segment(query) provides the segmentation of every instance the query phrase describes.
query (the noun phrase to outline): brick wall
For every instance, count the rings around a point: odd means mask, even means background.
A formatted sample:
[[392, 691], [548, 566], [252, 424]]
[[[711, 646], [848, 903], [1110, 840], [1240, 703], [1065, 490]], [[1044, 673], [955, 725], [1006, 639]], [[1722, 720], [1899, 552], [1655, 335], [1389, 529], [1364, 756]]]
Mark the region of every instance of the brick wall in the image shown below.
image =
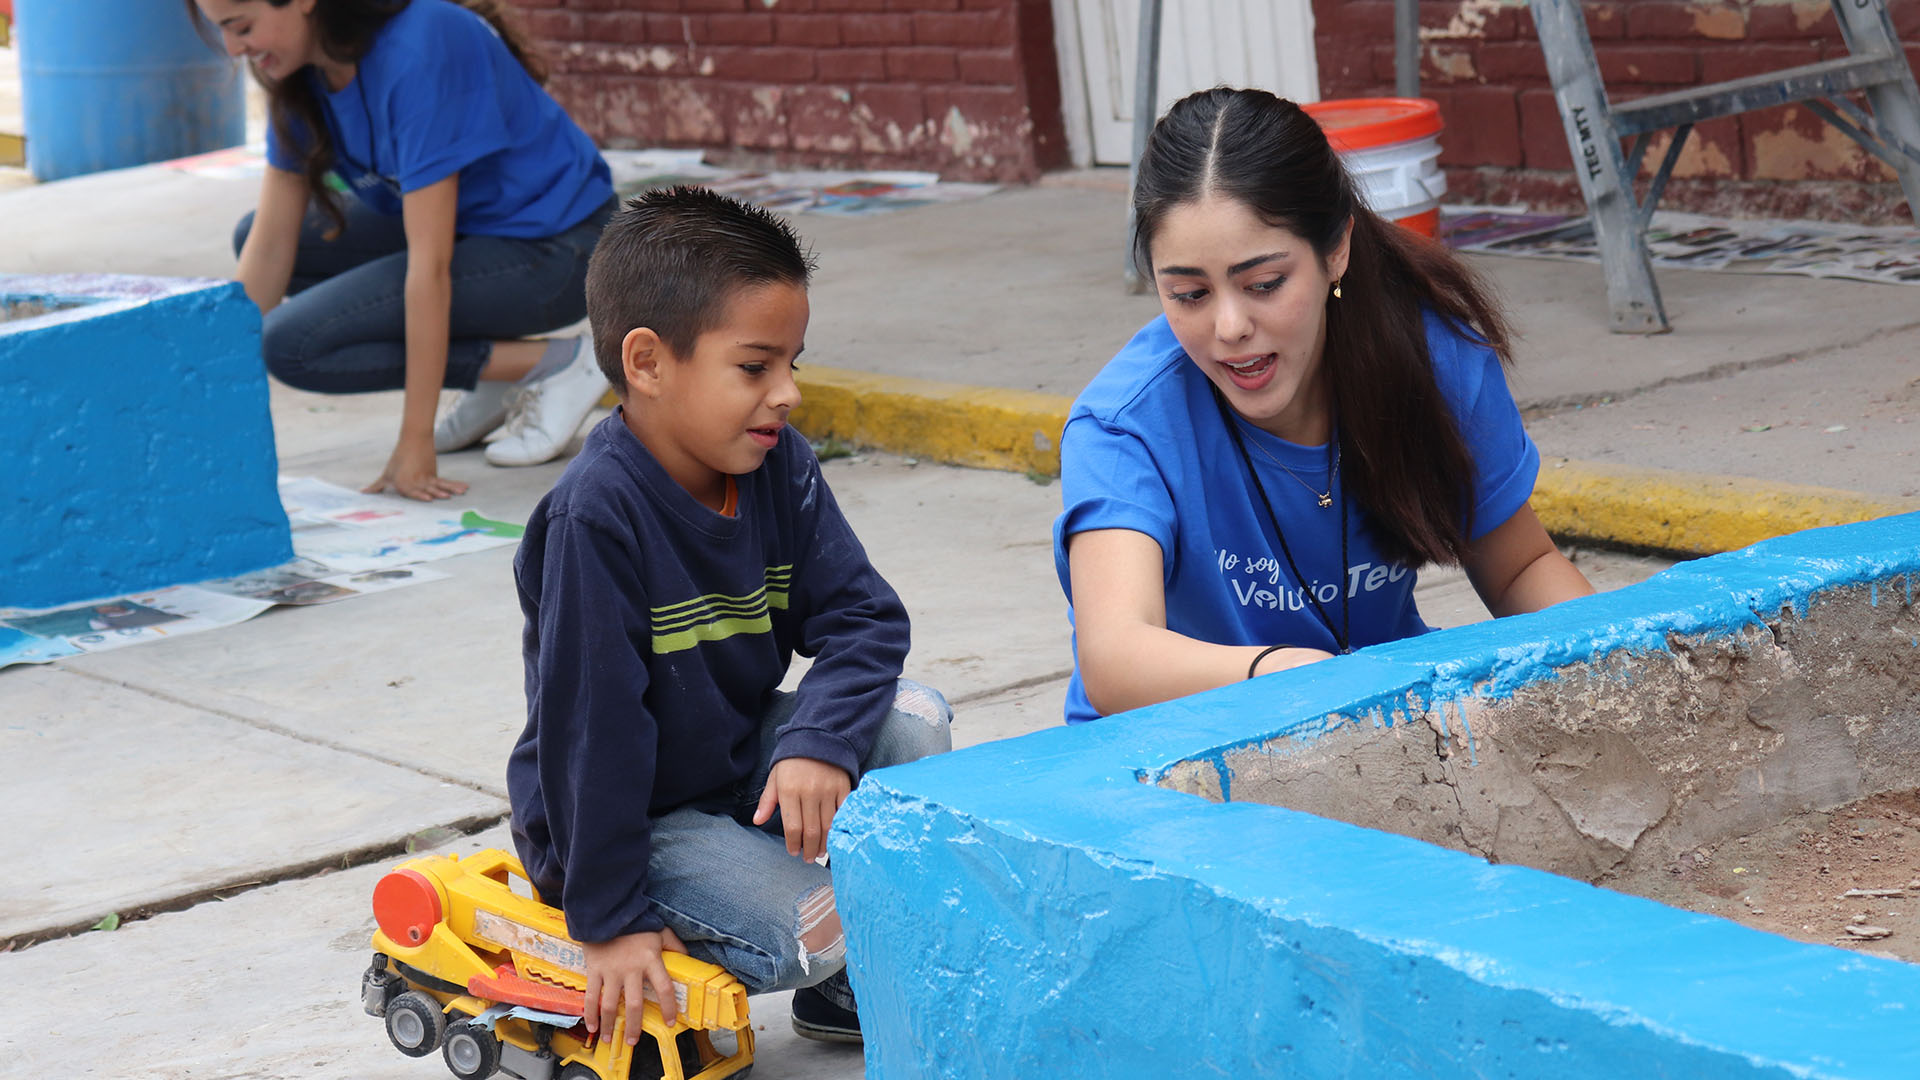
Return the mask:
[[[1580, 207], [1564, 135], [1531, 15], [1522, 0], [1422, 0], [1421, 93], [1440, 102], [1447, 127], [1443, 142], [1451, 195], [1456, 201], [1529, 202], [1542, 207]], [[1801, 106], [1787, 106], [1714, 121], [1694, 128], [1661, 206], [1720, 213], [1886, 221], [1911, 220], [1892, 171]], [[1615, 101], [1847, 55], [1827, 0], [1590, 0], [1583, 6], [1608, 95]], [[1394, 83], [1392, 0], [1313, 0], [1323, 97], [1391, 95]], [[1887, 0], [1911, 63], [1920, 69], [1920, 0]], [[1671, 136], [1660, 135], [1650, 145], [1648, 161], [1657, 164]]]
[[936, 170], [949, 179], [1020, 181], [1066, 161], [1049, 0], [514, 0], [523, 24], [545, 49], [555, 72], [548, 87], [590, 134], [607, 145], [705, 147], [733, 157], [754, 156], [785, 164]]

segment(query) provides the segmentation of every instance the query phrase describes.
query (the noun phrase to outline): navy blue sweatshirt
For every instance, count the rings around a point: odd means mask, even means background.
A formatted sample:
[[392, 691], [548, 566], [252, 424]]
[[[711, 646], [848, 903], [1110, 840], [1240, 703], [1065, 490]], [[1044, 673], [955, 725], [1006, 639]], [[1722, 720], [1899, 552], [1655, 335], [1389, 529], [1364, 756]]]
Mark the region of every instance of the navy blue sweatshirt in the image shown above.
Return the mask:
[[535, 510], [514, 565], [525, 620], [523, 643], [528, 722], [507, 766], [515, 843], [532, 881], [549, 903], [559, 902], [574, 939], [594, 943], [663, 926], [647, 895], [651, 819], [687, 804], [729, 813], [757, 761], [756, 732], [794, 652], [817, 658], [798, 686], [796, 711], [778, 733], [774, 760], [804, 756], [837, 765], [854, 778], [891, 706], [910, 639], [907, 615], [896, 594], [871, 565], [829, 490], [808, 444], [789, 427], [756, 472], [738, 477], [737, 517], [726, 517], [702, 505], [663, 470], [616, 413], [592, 429], [582, 451]]

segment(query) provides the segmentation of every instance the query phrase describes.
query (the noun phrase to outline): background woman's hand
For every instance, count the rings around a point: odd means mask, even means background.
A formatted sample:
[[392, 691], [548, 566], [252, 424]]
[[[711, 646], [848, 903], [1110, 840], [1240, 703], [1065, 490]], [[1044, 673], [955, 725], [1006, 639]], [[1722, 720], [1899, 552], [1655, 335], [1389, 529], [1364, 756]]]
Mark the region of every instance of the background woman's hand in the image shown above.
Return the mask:
[[390, 488], [398, 494], [422, 501], [432, 501], [462, 495], [469, 489], [467, 483], [439, 477], [437, 473], [437, 459], [430, 433], [424, 438], [402, 438], [395, 448], [384, 470], [378, 479], [363, 489], [364, 493], [380, 493]]

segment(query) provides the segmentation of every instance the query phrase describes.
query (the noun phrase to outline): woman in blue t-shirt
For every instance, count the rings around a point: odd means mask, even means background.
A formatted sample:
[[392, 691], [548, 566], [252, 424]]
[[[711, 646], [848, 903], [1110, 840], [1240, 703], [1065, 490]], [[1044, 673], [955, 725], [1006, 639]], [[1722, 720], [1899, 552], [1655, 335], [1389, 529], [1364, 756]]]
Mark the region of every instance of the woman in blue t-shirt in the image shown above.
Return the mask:
[[[485, 454], [494, 465], [533, 465], [559, 455], [605, 389], [589, 338], [528, 339], [584, 317], [584, 266], [614, 203], [608, 168], [590, 140], [543, 89], [539, 61], [489, 0], [189, 0], [189, 6], [219, 31], [229, 54], [246, 57], [270, 96], [269, 163], [257, 207], [236, 230], [239, 280], [264, 313], [263, 345], [268, 371], [291, 386], [325, 393], [405, 389], [400, 437], [381, 475], [368, 487], [426, 500], [461, 495], [467, 485], [438, 474], [437, 454], [474, 445], [505, 421], [509, 430]], [[435, 410], [442, 387], [469, 391], [436, 424]]]
[[1135, 261], [1157, 288], [1165, 314], [1140, 331], [1074, 402], [1061, 444], [1064, 511], [1055, 525], [1056, 568], [1073, 607], [1076, 659], [1066, 718], [1076, 723], [1426, 631], [1411, 597], [1417, 567], [1430, 563], [1460, 564], [1494, 615], [1531, 611], [1593, 590], [1551, 541], [1528, 505], [1539, 461], [1503, 379], [1509, 339], [1505, 319], [1467, 267], [1445, 249], [1384, 221], [1365, 207], [1318, 124], [1294, 104], [1261, 91], [1215, 89], [1184, 98], [1156, 126], [1137, 168]]

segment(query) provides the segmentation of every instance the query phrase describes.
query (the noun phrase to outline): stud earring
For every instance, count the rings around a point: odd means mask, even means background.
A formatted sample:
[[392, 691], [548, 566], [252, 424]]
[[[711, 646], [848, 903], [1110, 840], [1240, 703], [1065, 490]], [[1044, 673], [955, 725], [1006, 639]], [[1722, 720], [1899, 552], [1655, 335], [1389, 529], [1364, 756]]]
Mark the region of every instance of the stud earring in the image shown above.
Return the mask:
[[1342, 294], [1341, 285], [1339, 281], [1336, 281], [1333, 286], [1332, 294], [1335, 299], [1342, 299]]

